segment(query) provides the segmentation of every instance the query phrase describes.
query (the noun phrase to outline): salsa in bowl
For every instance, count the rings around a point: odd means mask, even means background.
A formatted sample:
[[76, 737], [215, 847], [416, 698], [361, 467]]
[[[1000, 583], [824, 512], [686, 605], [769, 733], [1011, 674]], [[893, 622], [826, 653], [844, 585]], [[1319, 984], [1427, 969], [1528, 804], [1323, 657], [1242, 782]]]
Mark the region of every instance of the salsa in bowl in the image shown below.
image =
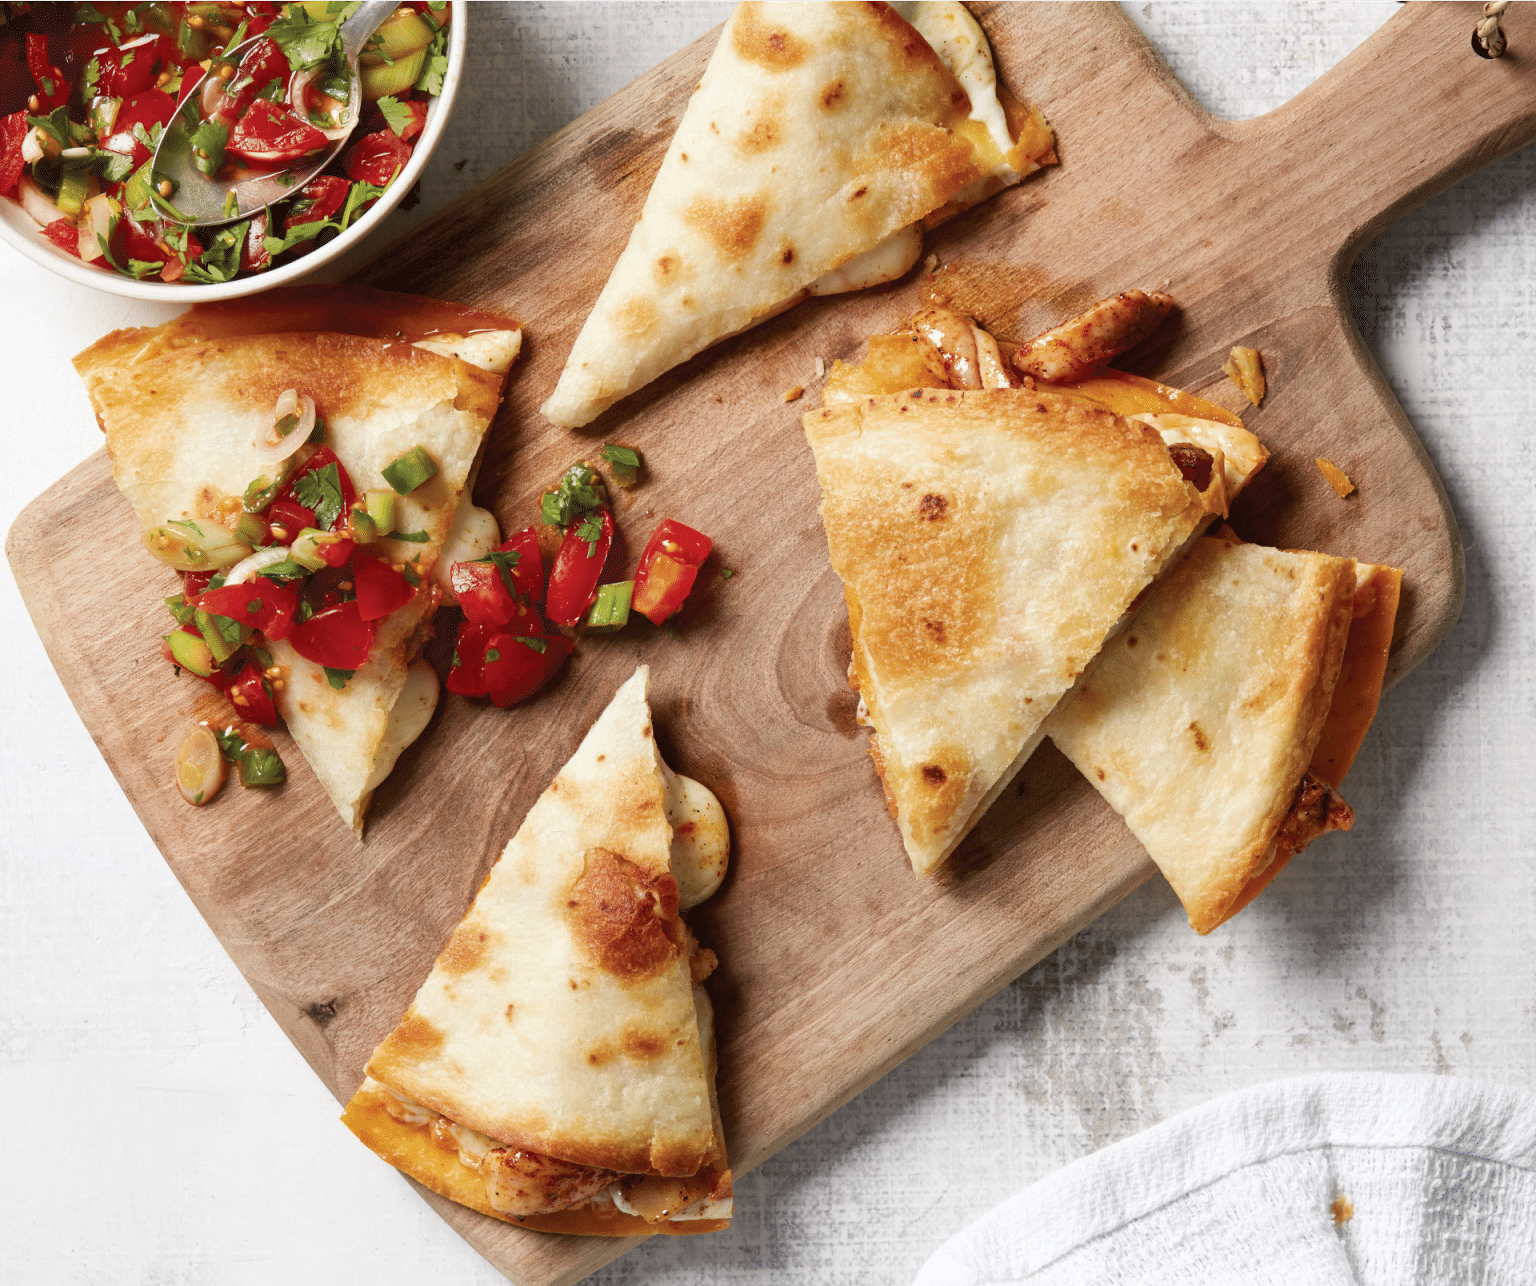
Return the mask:
[[[409, 191], [444, 127], [463, 61], [465, 5], [436, 0], [400, 5], [373, 37], [359, 59], [360, 102], [353, 102], [336, 32], [355, 4], [321, 3], [0, 4], [0, 236], [38, 263], [84, 285], [145, 299], [215, 299], [247, 294], [302, 277], [367, 234]], [[221, 178], [262, 178], [314, 159], [357, 114], [349, 140], [322, 172], [249, 215], [219, 226], [189, 227], [178, 218], [175, 187], [152, 171], [151, 158], [164, 130], [178, 111], [188, 126], [198, 167]]]

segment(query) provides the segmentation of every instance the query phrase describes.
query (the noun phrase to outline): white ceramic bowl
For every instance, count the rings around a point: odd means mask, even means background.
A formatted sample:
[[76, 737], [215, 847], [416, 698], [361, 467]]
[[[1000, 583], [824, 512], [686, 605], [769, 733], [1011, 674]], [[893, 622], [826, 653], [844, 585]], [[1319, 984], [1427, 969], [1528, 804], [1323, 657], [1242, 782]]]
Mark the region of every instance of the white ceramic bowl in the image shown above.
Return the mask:
[[39, 226], [14, 199], [0, 197], [0, 238], [34, 262], [74, 282], [106, 292], [152, 302], [198, 302], [241, 297], [300, 280], [364, 240], [400, 202], [419, 177], [446, 126], [455, 99], [464, 62], [468, 3], [456, 2], [449, 31], [448, 62], [441, 94], [429, 101], [426, 123], [416, 142], [410, 160], [384, 195], [352, 226], [324, 246], [283, 267], [217, 285], [196, 285], [135, 280], [114, 271], [90, 266], [56, 246], [40, 234]]

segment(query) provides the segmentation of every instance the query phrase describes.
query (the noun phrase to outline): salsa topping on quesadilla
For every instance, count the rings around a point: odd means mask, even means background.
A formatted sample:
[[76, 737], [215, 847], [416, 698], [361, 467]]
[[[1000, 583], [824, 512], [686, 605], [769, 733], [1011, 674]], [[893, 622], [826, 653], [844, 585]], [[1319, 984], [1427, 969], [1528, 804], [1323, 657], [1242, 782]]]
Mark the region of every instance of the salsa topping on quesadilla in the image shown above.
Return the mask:
[[271, 292], [248, 303], [203, 305], [156, 329], [114, 332], [75, 359], [107, 438], [115, 480], [139, 516], [146, 550], [182, 574], [181, 593], [166, 600], [177, 627], [162, 640], [168, 658], [226, 694], [246, 741], [258, 726], [285, 724], [345, 820], [358, 830], [373, 792], [429, 721], [438, 697], [438, 677], [420, 654], [454, 560], [477, 557], [501, 543], [494, 517], [470, 503], [470, 481], [522, 334], [516, 323], [459, 306], [355, 287], [306, 287]]

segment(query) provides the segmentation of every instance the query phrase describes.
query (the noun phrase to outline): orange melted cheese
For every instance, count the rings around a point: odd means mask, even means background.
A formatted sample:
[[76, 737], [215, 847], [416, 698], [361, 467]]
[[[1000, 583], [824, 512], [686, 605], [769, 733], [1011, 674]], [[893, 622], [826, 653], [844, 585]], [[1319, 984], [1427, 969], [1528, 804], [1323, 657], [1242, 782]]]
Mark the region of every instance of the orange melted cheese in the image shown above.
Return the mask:
[[1178, 413], [1195, 418], [1211, 420], [1236, 428], [1244, 428], [1241, 419], [1220, 406], [1180, 389], [1125, 372], [1106, 367], [1083, 379], [1045, 386], [1055, 391], [1081, 396], [1122, 415]]
[[1311, 772], [1336, 790], [1341, 785], [1374, 718], [1379, 703], [1400, 598], [1401, 570], [1377, 566], [1367, 581], [1356, 587], [1355, 611], [1330, 709], [1310, 765]]

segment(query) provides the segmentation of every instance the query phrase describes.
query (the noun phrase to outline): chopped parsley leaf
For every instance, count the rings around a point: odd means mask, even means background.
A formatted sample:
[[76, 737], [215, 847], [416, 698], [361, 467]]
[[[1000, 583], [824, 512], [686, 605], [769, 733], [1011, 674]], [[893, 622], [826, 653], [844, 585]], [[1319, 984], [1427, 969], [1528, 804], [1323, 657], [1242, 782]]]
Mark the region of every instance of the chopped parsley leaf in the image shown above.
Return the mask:
[[335, 690], [343, 690], [346, 684], [355, 674], [355, 670], [329, 667], [323, 667], [329, 684]]
[[413, 119], [413, 114], [410, 107], [392, 96], [384, 96], [375, 101], [393, 133], [401, 137]]

